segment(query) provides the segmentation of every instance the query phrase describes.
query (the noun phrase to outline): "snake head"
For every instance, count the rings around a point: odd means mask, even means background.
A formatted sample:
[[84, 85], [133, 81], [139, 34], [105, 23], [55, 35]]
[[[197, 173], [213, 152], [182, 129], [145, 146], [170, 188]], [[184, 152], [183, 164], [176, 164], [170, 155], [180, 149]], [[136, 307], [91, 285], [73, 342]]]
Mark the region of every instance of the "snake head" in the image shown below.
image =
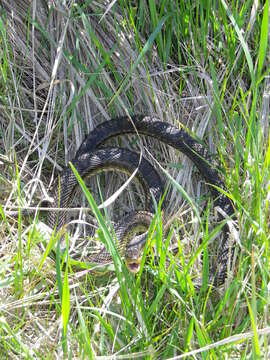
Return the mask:
[[128, 268], [130, 272], [135, 273], [137, 273], [139, 270], [142, 257], [141, 255], [142, 251], [138, 246], [134, 246], [127, 249], [125, 256], [125, 261]]
[[135, 236], [128, 244], [126, 248], [125, 259], [126, 264], [130, 272], [135, 273], [137, 273], [139, 270], [145, 243], [147, 236], [147, 232], [140, 235]]

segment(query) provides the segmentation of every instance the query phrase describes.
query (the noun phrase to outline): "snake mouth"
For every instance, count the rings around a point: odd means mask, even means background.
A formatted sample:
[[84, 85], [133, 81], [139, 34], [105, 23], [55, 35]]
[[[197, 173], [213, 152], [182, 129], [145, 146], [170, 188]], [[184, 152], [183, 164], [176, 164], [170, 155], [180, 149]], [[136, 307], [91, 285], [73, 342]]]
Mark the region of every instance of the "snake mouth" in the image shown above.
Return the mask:
[[141, 258], [137, 258], [139, 259], [126, 259], [126, 264], [129, 271], [133, 273], [138, 273], [140, 268]]

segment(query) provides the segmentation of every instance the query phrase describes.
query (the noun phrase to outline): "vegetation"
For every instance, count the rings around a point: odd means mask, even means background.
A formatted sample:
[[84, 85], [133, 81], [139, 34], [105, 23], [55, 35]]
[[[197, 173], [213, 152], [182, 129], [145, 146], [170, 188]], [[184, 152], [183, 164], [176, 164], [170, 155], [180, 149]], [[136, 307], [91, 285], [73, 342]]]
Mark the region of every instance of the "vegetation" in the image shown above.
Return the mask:
[[[90, 1], [3, 0], [0, 5], [0, 108], [0, 168], [0, 210], [1, 216], [0, 239], [0, 358], [53, 359], [57, 358], [148, 359], [226, 359], [269, 359], [270, 256], [269, 239], [270, 163], [269, 100], [270, 96], [269, 65], [269, 0], [263, 2], [243, 1], [135, 1], [121, 0], [108, 2]], [[91, 221], [91, 216], [83, 214], [72, 235], [65, 234], [69, 254], [62, 258], [59, 247], [55, 246], [56, 256], [49, 250], [57, 241], [46, 226], [46, 214], [38, 211], [30, 218], [23, 215], [22, 209], [36, 204], [45, 197], [56, 173], [69, 163], [86, 134], [103, 120], [127, 113], [150, 113], [177, 126], [182, 126], [203, 142], [220, 164], [228, 192], [235, 205], [236, 219], [230, 221], [236, 248], [231, 270], [225, 285], [217, 289], [194, 290], [194, 277], [207, 277], [208, 263], [215, 262], [221, 235], [220, 226], [215, 225], [213, 207], [206, 187], [191, 163], [176, 151], [149, 139], [138, 142], [136, 137], [121, 137], [116, 143], [134, 150], [149, 149], [143, 153], [157, 166], [153, 158], [164, 168], [163, 175], [168, 184], [166, 212], [167, 218], [177, 215], [167, 239], [162, 239], [162, 218], [159, 210], [149, 235], [139, 274], [130, 274], [123, 262], [114, 252], [114, 265], [98, 274], [84, 263], [94, 241], [85, 235], [85, 223]], [[112, 235], [108, 220], [115, 221], [131, 210], [143, 205], [139, 185], [131, 184], [107, 208], [100, 211], [96, 205], [111, 196], [127, 178], [126, 174], [100, 174], [86, 182], [91, 193], [81, 183], [87, 198], [78, 196], [76, 206], [89, 203], [99, 223], [98, 236], [111, 245]], [[12, 216], [9, 209], [19, 209], [18, 217]], [[79, 252], [82, 256], [82, 263], [74, 265]]]

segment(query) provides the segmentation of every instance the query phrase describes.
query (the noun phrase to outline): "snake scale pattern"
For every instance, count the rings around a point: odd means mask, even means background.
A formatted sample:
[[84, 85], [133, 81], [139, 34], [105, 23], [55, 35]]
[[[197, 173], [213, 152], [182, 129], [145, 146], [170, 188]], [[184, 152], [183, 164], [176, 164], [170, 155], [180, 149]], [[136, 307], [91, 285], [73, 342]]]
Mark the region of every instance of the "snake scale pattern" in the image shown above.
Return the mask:
[[[146, 192], [151, 193], [158, 202], [162, 195], [164, 190], [159, 174], [147, 160], [132, 151], [115, 147], [100, 148], [110, 138], [126, 134], [134, 134], [152, 137], [172, 147], [186, 155], [195, 165], [210, 188], [214, 201], [214, 205], [222, 209], [226, 217], [232, 217], [234, 212], [231, 200], [217, 189], [227, 190], [214, 163], [204, 146], [187, 133], [184, 129], [180, 129], [153, 116], [135, 115], [120, 117], [103, 122], [90, 132], [79, 148], [72, 163], [82, 177], [90, 176], [107, 169], [118, 169], [131, 174], [138, 166], [137, 177]], [[69, 206], [77, 183], [76, 177], [70, 168], [66, 168], [61, 174], [54, 188], [54, 202], [51, 206], [65, 209]], [[230, 230], [226, 220], [223, 229], [224, 235], [220, 253], [214, 268], [209, 271], [209, 281], [215, 285], [223, 284], [226, 277], [230, 247], [229, 240]], [[66, 211], [60, 212], [49, 212], [48, 223], [53, 228], [60, 229], [66, 222]], [[125, 233], [131, 221], [131, 214], [129, 218], [120, 224], [119, 233]], [[153, 213], [153, 206], [149, 198], [148, 210]], [[96, 263], [104, 262], [104, 257], [96, 257]], [[143, 219], [135, 214], [137, 224]], [[149, 224], [149, 217], [144, 225]]]

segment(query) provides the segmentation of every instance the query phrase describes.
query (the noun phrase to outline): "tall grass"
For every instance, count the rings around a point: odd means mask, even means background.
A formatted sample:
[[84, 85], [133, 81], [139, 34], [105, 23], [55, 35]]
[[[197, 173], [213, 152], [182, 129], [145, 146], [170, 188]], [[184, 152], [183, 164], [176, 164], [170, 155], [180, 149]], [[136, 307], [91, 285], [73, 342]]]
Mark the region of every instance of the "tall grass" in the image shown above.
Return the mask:
[[[177, 359], [269, 358], [269, 265], [270, 261], [269, 244], [270, 143], [269, 138], [269, 0], [262, 3], [246, 1], [154, 1], [82, 2], [10, 1], [3, 0], [0, 6], [0, 108], [0, 167], [0, 211], [1, 217], [0, 240], [0, 358], [68, 358]], [[142, 206], [143, 200], [140, 187], [132, 183], [113, 204], [101, 212], [96, 205], [111, 196], [127, 178], [120, 174], [102, 174], [87, 182], [90, 192], [79, 179], [86, 197], [79, 197], [75, 205], [91, 206], [99, 224], [98, 234], [112, 251], [114, 264], [99, 272], [87, 265], [87, 255], [96, 242], [86, 235], [91, 218], [84, 214], [75, 227], [75, 234], [66, 237], [67, 249], [64, 257], [58, 246], [55, 257], [51, 251], [57, 241], [46, 226], [46, 216], [37, 210], [34, 218], [24, 217], [21, 209], [37, 203], [45, 197], [56, 173], [69, 163], [87, 133], [104, 120], [124, 113], [155, 113], [163, 120], [185, 128], [192, 134], [203, 141], [220, 165], [229, 196], [234, 200], [236, 220], [230, 221], [232, 240], [236, 242], [232, 269], [224, 286], [216, 289], [206, 287], [209, 266], [215, 261], [221, 234], [219, 225], [214, 225], [214, 215], [208, 192], [191, 163], [179, 153], [152, 140], [124, 136], [116, 144], [136, 150], [146, 147], [151, 153], [144, 152], [151, 162], [151, 155], [166, 169], [163, 175], [168, 183], [165, 217], [169, 219], [178, 213], [167, 237], [163, 238], [164, 224], [159, 210], [155, 230], [150, 232], [138, 275], [131, 275], [114, 249], [111, 223], [128, 211]], [[197, 277], [202, 277], [204, 285], [199, 293], [194, 287]], [[16, 219], [10, 215], [9, 208], [20, 209]]]

